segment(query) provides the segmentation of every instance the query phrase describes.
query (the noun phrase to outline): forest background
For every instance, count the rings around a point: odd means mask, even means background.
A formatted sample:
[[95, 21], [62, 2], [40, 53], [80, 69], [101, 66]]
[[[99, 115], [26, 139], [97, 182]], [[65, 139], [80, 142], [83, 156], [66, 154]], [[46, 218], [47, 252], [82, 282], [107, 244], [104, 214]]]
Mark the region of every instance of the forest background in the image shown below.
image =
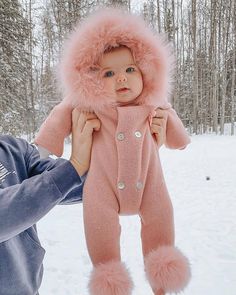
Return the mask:
[[126, 9], [143, 16], [149, 25], [157, 32], [166, 33], [173, 46], [176, 57], [176, 70], [174, 80], [174, 93], [170, 101], [183, 121], [190, 134], [198, 134], [209, 133], [224, 134], [226, 123], [230, 124], [230, 133], [234, 135], [236, 116], [236, 62], [235, 58], [236, 50], [236, 4], [234, 0], [180, 0], [116, 1], [106, 0], [102, 1], [90, 0], [0, 0], [0, 133], [18, 135], [26, 135], [28, 140], [32, 140], [40, 125], [54, 105], [61, 101], [62, 96], [56, 80], [56, 74], [60, 53], [64, 40], [76, 23], [80, 21], [98, 5], [102, 7], [108, 7], [112, 5], [123, 5]]

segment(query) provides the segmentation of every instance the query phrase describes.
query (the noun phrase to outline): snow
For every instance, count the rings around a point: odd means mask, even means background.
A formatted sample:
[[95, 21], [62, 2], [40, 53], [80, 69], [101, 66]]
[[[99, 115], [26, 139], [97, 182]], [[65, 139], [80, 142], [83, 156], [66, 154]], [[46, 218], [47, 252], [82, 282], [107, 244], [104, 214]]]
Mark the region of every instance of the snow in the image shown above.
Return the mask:
[[[181, 294], [186, 295], [236, 295], [236, 172], [236, 136], [200, 135], [202, 136], [192, 136], [192, 144], [186, 149], [181, 151], [169, 150], [162, 147], [160, 152], [166, 180], [172, 200], [175, 213], [176, 235], [176, 244], [189, 258], [192, 270], [192, 279], [189, 285]], [[89, 275], [92, 268], [86, 248], [83, 229], [82, 204], [70, 206], [58, 206], [49, 213], [38, 225], [39, 233], [43, 246], [47, 250], [44, 263], [45, 269], [43, 281], [40, 291], [40, 295], [88, 295], [87, 286]], [[145, 278], [141, 252], [141, 245], [139, 236], [140, 228], [139, 218], [135, 216], [121, 217], [122, 232], [121, 243], [122, 258], [129, 268], [135, 284], [135, 289], [132, 294], [139, 295], [151, 295], [152, 292]], [[67, 145], [65, 155], [69, 157], [69, 145]]]

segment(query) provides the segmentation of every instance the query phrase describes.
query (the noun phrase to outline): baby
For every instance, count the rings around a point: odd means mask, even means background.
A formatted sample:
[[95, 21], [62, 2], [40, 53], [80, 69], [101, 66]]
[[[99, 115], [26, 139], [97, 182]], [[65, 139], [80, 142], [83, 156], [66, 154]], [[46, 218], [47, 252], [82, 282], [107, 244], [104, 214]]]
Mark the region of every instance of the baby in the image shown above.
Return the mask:
[[127, 269], [121, 261], [120, 252], [120, 234], [119, 215], [128, 215], [139, 214], [142, 226], [141, 235], [146, 274], [155, 295], [162, 295], [168, 292], [179, 292], [184, 288], [190, 277], [190, 270], [188, 260], [174, 245], [174, 231], [173, 210], [162, 172], [157, 146], [150, 129], [150, 122], [156, 108], [166, 109], [168, 113], [167, 123], [166, 142], [167, 147], [183, 149], [189, 142], [189, 138], [180, 120], [167, 101], [170, 90], [171, 68], [172, 59], [168, 46], [149, 30], [139, 17], [113, 9], [109, 9], [90, 16], [71, 36], [66, 45], [61, 65], [61, 77], [65, 90], [65, 99], [52, 112], [41, 128], [35, 143], [57, 154], [61, 154], [64, 137], [70, 133], [70, 118], [72, 109], [76, 107], [82, 111], [94, 112], [101, 121], [100, 130], [94, 134], [90, 167], [84, 187], [83, 198], [85, 235], [88, 249], [94, 268], [90, 278], [89, 289], [91, 295], [129, 295], [132, 291], [133, 284]]

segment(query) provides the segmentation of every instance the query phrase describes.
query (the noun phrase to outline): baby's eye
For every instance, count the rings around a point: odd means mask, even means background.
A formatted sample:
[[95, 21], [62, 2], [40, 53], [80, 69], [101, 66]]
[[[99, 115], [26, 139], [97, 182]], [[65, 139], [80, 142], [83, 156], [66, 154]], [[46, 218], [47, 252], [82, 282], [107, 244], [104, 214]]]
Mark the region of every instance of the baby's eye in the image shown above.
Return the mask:
[[135, 70], [135, 68], [133, 67], [128, 67], [126, 70], [127, 73], [134, 72]]
[[114, 76], [114, 72], [112, 71], [108, 71], [104, 73], [104, 77], [110, 77]]

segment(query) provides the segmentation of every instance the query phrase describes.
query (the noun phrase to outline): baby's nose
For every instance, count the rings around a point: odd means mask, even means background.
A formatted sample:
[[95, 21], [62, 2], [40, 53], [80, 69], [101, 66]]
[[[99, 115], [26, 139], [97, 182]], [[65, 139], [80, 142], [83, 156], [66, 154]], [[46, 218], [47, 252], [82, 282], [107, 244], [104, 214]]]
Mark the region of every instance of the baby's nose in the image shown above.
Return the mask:
[[126, 82], [127, 80], [127, 79], [126, 75], [122, 74], [119, 74], [118, 79], [117, 77], [117, 82]]

